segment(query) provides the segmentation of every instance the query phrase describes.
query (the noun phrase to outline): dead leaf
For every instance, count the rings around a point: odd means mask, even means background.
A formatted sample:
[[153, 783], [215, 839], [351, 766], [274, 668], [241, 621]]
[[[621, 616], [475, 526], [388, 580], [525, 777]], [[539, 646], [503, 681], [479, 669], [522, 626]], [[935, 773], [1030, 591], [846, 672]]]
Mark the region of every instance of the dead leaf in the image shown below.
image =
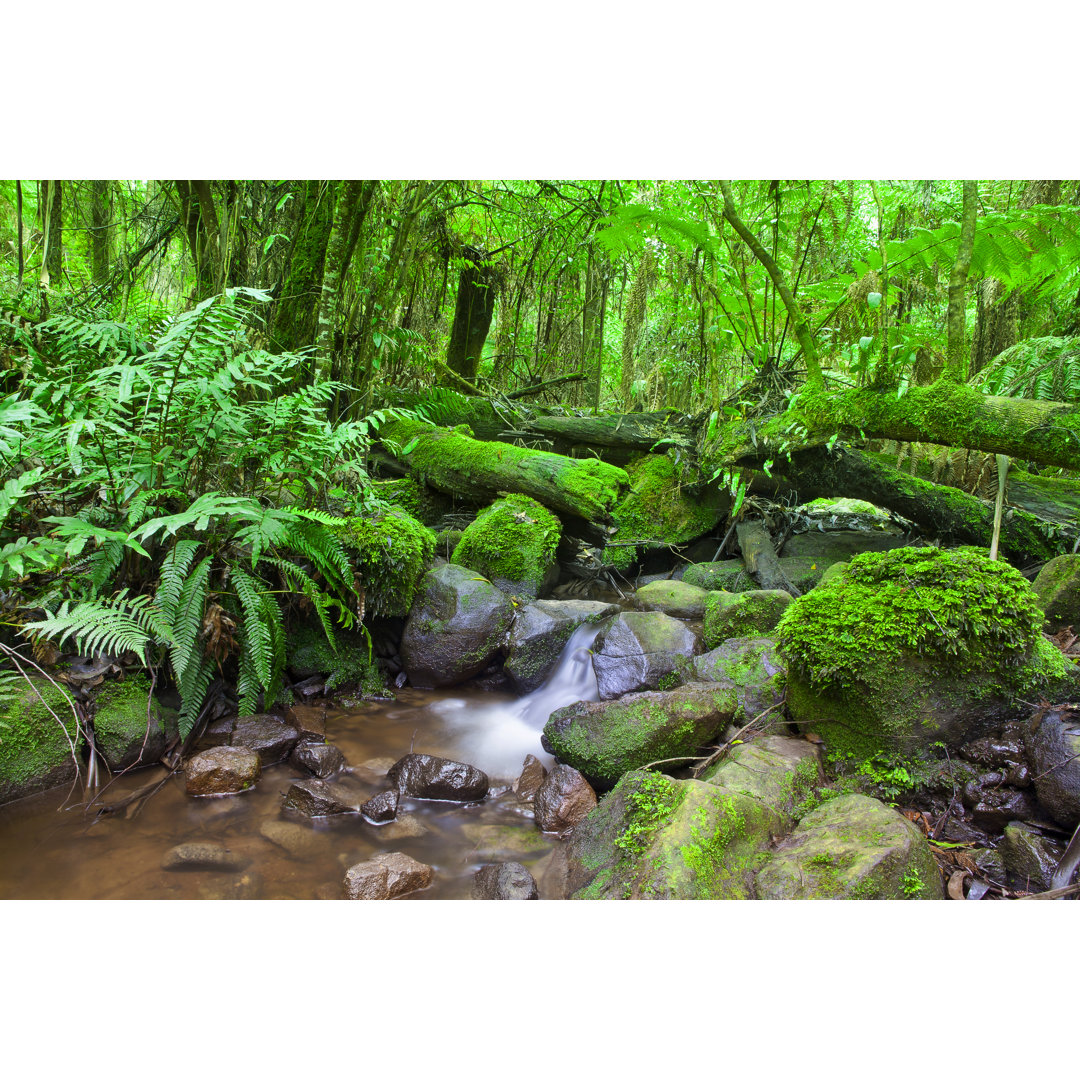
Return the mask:
[[965, 899], [964, 890], [964, 882], [969, 876], [967, 872], [963, 870], [958, 870], [951, 875], [948, 882], [947, 890], [949, 898], [955, 900], [961, 900]]

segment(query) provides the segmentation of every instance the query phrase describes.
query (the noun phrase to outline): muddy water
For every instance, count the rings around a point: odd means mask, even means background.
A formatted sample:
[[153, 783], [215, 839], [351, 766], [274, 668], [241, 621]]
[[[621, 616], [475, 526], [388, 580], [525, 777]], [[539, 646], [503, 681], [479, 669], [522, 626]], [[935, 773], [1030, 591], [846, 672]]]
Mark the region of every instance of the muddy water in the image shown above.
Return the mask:
[[[387, 786], [382, 778], [390, 764], [411, 750], [461, 760], [484, 769], [492, 779], [492, 791], [484, 802], [473, 806], [402, 799], [396, 822], [377, 827], [352, 814], [312, 820], [283, 811], [280, 802], [293, 781], [309, 775], [284, 763], [267, 769], [255, 790], [236, 796], [196, 799], [186, 796], [182, 777], [172, 777], [134, 816], [86, 814], [77, 795], [65, 809], [67, 789], [46, 793], [0, 809], [0, 899], [339, 899], [344, 875], [349, 866], [383, 852], [401, 851], [435, 868], [435, 883], [412, 899], [468, 899], [475, 871], [488, 862], [516, 860], [527, 866], [539, 883], [558, 839], [537, 830], [529, 807], [520, 803], [508, 788], [528, 752], [551, 764], [540, 745], [540, 731], [554, 707], [597, 696], [587, 649], [596, 630], [584, 628], [572, 639], [549, 683], [524, 699], [477, 692], [403, 690], [394, 701], [365, 703], [359, 708], [327, 711], [326, 733], [373, 795]], [[162, 859], [175, 844], [208, 841], [224, 845], [245, 866], [236, 871], [162, 870]], [[114, 784], [106, 797], [113, 802], [154, 778], [153, 770], [143, 770]]]

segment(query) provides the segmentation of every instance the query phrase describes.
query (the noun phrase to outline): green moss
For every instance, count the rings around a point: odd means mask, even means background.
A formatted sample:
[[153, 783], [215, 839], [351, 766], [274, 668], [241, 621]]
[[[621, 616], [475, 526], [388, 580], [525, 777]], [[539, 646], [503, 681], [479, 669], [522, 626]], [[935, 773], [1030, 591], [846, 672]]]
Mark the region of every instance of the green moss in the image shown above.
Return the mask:
[[738, 593], [715, 591], [706, 594], [703, 627], [704, 643], [707, 650], [715, 649], [727, 639], [739, 637], [755, 637], [773, 632], [783, 612], [791, 604], [791, 596], [779, 590], [756, 590]]
[[483, 510], [465, 530], [453, 553], [452, 562], [474, 569], [505, 590], [534, 598], [539, 594], [555, 562], [555, 555], [561, 535], [561, 525], [557, 517], [535, 500], [523, 495], [509, 495]]
[[110, 761], [119, 761], [132, 743], [147, 736], [148, 718], [148, 705], [153, 709], [153, 721], [149, 734], [165, 733], [166, 718], [172, 710], [164, 711], [156, 701], [151, 701], [151, 684], [145, 676], [141, 674], [121, 680], [114, 680], [103, 684], [97, 695], [94, 722], [94, 735], [96, 744]]
[[615, 841], [615, 845], [631, 863], [640, 858], [656, 833], [667, 823], [685, 796], [685, 792], [680, 785], [663, 774], [656, 772], [634, 773], [626, 791], [627, 818], [625, 828]]
[[399, 510], [392, 510], [384, 514], [353, 518], [340, 534], [343, 543], [353, 560], [365, 595], [365, 612], [370, 615], [403, 616], [408, 614], [426, 563], [432, 558], [435, 541], [434, 533], [408, 514]]
[[321, 626], [305, 625], [290, 631], [287, 646], [288, 665], [299, 674], [318, 673], [327, 677], [326, 688], [355, 687], [363, 694], [378, 694], [384, 689], [382, 676], [372, 657], [368, 641], [362, 634], [342, 632], [336, 634], [337, 652], [329, 643]]
[[72, 760], [69, 740], [77, 745], [80, 737], [78, 724], [65, 693], [47, 680], [34, 678], [31, 685], [24, 682], [14, 684], [0, 711], [0, 799], [16, 796], [19, 787], [45, 777], [53, 770], [63, 767]]
[[746, 835], [746, 820], [733, 797], [726, 797], [720, 801], [722, 811], [718, 826], [710, 832], [710, 817], [705, 807], [699, 807], [695, 815], [696, 820], [691, 829], [691, 843], [680, 847], [680, 853], [686, 865], [700, 882], [711, 881], [731, 869], [725, 865], [732, 843]]

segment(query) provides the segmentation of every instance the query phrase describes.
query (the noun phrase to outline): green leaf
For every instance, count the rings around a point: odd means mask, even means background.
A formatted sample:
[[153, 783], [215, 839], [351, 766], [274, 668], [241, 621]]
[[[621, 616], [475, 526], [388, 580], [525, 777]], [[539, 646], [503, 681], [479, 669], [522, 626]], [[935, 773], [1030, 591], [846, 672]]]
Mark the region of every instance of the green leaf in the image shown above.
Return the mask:
[[414, 436], [402, 449], [402, 456], [407, 455], [415, 449], [420, 440], [420, 436]]
[[872, 309], [878, 308], [882, 299], [882, 294], [877, 292], [870, 292], [867, 296], [867, 304]]

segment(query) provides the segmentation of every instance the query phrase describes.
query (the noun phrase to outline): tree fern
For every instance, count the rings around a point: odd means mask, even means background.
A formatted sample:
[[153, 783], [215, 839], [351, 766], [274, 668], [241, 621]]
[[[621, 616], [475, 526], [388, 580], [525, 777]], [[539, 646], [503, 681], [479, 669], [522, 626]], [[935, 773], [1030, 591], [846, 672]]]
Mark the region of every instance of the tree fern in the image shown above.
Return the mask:
[[989, 394], [1066, 402], [1080, 402], [1080, 338], [1042, 337], [1025, 340], [1003, 351], [971, 380], [971, 384], [979, 387]]

